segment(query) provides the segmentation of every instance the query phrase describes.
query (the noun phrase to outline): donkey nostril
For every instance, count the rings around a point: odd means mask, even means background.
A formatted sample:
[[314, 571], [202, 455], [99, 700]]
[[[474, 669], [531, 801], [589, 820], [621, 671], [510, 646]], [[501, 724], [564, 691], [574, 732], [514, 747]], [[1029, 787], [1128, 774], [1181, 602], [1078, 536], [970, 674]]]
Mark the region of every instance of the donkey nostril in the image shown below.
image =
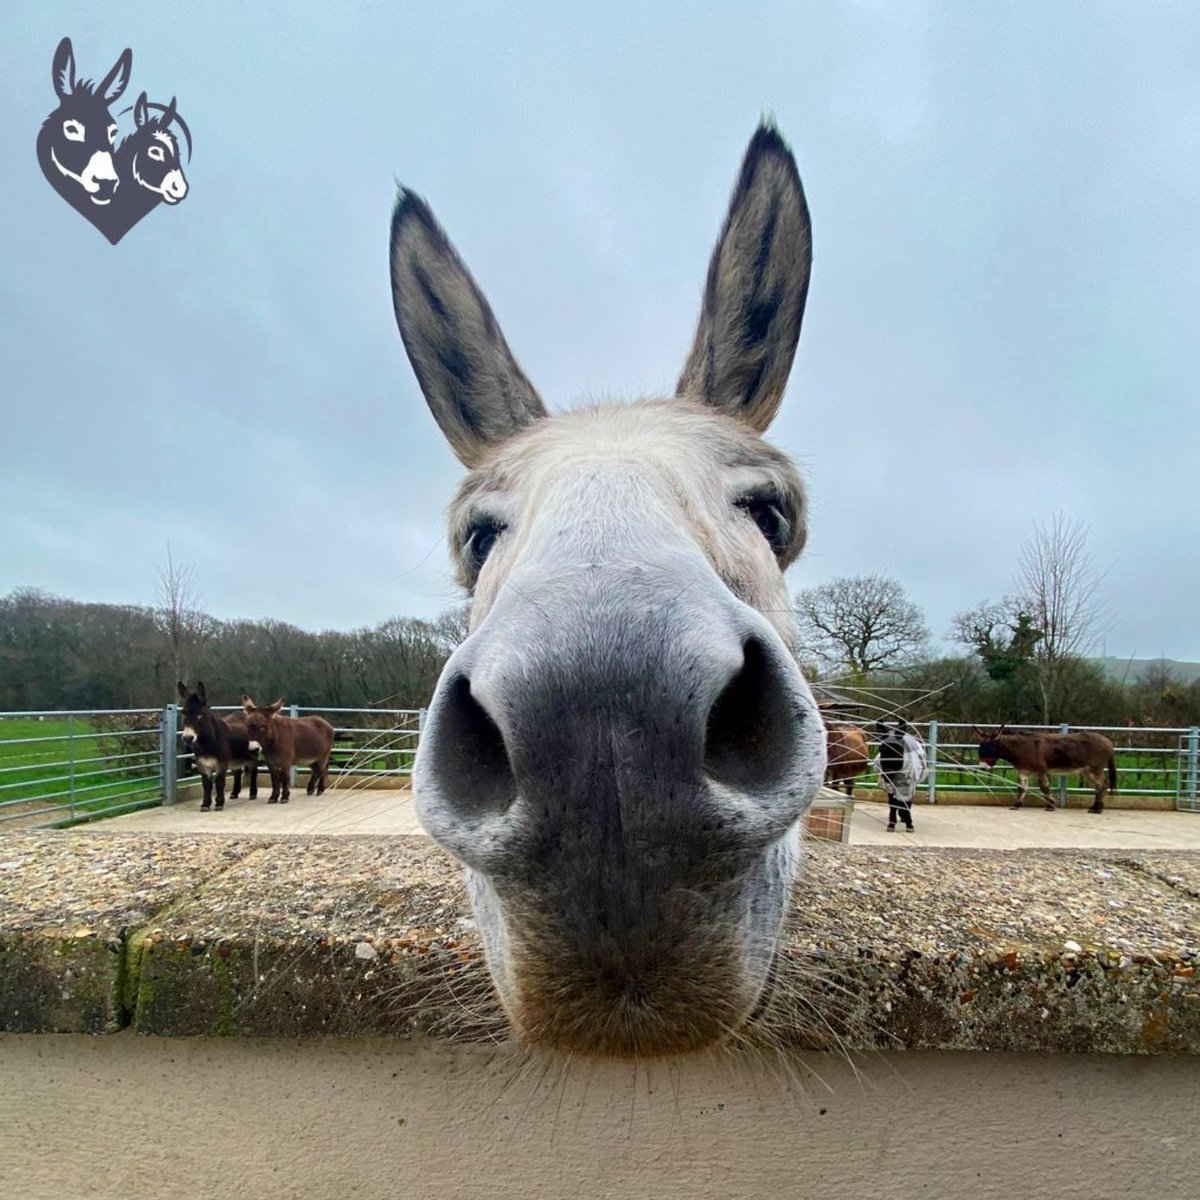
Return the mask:
[[436, 735], [430, 741], [433, 770], [441, 792], [455, 809], [466, 814], [483, 814], [506, 811], [516, 797], [516, 783], [501, 730], [471, 693], [469, 678], [459, 675], [447, 689], [438, 710]]
[[745, 643], [743, 664], [715, 701], [708, 717], [705, 740], [704, 766], [709, 776], [719, 782], [747, 790], [768, 787], [785, 777], [790, 768], [797, 736], [796, 717], [789, 691], [767, 649], [755, 638]]

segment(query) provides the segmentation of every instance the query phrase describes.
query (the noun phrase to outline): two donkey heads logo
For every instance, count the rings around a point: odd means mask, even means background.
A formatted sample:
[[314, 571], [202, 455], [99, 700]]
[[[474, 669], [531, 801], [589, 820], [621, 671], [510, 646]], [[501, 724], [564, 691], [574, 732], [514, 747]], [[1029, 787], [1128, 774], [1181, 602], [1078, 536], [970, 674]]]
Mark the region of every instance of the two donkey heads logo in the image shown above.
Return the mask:
[[180, 134], [185, 141], [188, 160], [191, 156], [191, 135], [172, 98], [167, 105], [152, 102], [143, 90], [134, 104], [118, 111], [117, 116], [133, 113], [133, 129], [118, 141], [118, 125], [111, 110], [129, 86], [133, 55], [128, 47], [99, 83], [77, 77], [71, 40], [63, 37], [52, 59], [52, 82], [59, 106], [45, 119], [37, 139], [37, 157], [45, 177], [58, 194], [115, 245], [140, 220], [161, 205], [175, 206], [189, 194], [180, 154]]

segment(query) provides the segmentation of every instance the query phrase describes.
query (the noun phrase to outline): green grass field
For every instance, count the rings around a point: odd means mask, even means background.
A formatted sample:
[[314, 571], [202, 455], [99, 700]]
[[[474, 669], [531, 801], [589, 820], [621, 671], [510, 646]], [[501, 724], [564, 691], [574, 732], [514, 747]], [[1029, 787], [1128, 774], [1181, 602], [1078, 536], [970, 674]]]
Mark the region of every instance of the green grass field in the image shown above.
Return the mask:
[[[92, 818], [113, 809], [126, 811], [158, 802], [160, 795], [158, 741], [157, 732], [138, 732], [130, 737], [100, 729], [84, 718], [47, 719], [43, 720], [23, 718], [0, 718], [0, 829], [6, 817], [32, 819], [39, 823]], [[43, 809], [53, 810], [35, 817], [31, 815]]]
[[[1180, 760], [1178, 750], [1166, 748], [1152, 753], [1117, 752], [1118, 793], [1130, 795], [1165, 793], [1175, 794]], [[937, 787], [939, 791], [990, 792], [1000, 795], [1015, 793], [1017, 784], [1015, 772], [1006, 764], [1000, 764], [992, 771], [955, 750], [953, 760], [940, 759], [937, 769]], [[871, 768], [858, 777], [867, 787], [875, 778], [875, 768], [873, 763]], [[1081, 788], [1078, 776], [1066, 776], [1068, 788], [1073, 791]], [[1052, 791], [1057, 791], [1057, 780], [1051, 780]], [[1031, 781], [1031, 788], [1036, 791], [1036, 781]], [[956, 766], [961, 759], [962, 767]]]

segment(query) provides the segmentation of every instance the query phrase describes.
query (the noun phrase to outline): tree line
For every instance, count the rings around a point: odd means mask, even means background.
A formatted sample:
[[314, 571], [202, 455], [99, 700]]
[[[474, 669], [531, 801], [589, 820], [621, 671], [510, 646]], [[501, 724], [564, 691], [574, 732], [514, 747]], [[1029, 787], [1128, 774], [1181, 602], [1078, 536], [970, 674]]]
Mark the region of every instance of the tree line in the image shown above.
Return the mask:
[[214, 703], [236, 703], [244, 692], [265, 703], [279, 696], [303, 706], [414, 708], [427, 704], [445, 660], [465, 634], [465, 609], [449, 609], [433, 622], [399, 616], [358, 630], [310, 632], [278, 620], [218, 620], [187, 603], [186, 587], [156, 607], [79, 602], [27, 588], [0, 598], [0, 711], [158, 707], [174, 700], [176, 680], [203, 679]]
[[[1200, 723], [1200, 679], [1184, 682], [1164, 664], [1153, 664], [1132, 680], [1114, 680], [1090, 657], [1106, 627], [1102, 573], [1091, 560], [1083, 526], [1058, 517], [1036, 528], [1015, 558], [1012, 591], [955, 616], [949, 636], [961, 649], [955, 655], [935, 654], [925, 617], [898, 581], [879, 575], [842, 577], [796, 595], [800, 662], [809, 678], [877, 710], [901, 712], [910, 718], [980, 723], [1081, 724], [1181, 727]], [[84, 603], [24, 588], [0, 599], [0, 711], [156, 707], [174, 698], [176, 680], [203, 679], [218, 703], [233, 703], [245, 692], [265, 702], [280, 696], [301, 706], [416, 708], [427, 704], [446, 658], [466, 635], [466, 606], [449, 608], [433, 621], [398, 616], [358, 630], [310, 632], [278, 620], [219, 620], [202, 611], [191, 571], [167, 554], [153, 606]]]
[[952, 656], [930, 653], [930, 632], [922, 612], [896, 580], [876, 575], [843, 577], [800, 592], [796, 599], [802, 661], [809, 678], [874, 708], [897, 711], [911, 718], [987, 724], [1081, 724], [1177, 727], [1200, 724], [1200, 680], [1179, 679], [1165, 663], [1153, 663], [1133, 679], [1115, 680], [1090, 656], [1109, 625], [1103, 599], [1104, 572], [1094, 564], [1082, 524], [1057, 516], [1035, 528], [1016, 556], [1010, 593], [955, 615], [948, 637], [962, 649]]

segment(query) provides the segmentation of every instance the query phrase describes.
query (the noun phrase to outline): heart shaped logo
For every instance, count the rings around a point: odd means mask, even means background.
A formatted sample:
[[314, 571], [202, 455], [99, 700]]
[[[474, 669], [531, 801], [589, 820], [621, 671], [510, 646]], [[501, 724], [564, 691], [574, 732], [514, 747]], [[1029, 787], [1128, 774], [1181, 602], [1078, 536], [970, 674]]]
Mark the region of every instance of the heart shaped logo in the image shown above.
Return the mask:
[[132, 54], [127, 47], [100, 83], [77, 79], [71, 40], [63, 37], [52, 61], [52, 83], [60, 104], [44, 121], [37, 139], [37, 157], [43, 173], [56, 192], [115, 245], [140, 220], [161, 205], [174, 206], [188, 195], [188, 184], [182, 168], [179, 134], [185, 138], [189, 162], [191, 154], [191, 133], [177, 111], [175, 97], [166, 106], [149, 101], [144, 90], [132, 107], [135, 128], [117, 143], [118, 126], [109, 109], [125, 92], [131, 76]]

